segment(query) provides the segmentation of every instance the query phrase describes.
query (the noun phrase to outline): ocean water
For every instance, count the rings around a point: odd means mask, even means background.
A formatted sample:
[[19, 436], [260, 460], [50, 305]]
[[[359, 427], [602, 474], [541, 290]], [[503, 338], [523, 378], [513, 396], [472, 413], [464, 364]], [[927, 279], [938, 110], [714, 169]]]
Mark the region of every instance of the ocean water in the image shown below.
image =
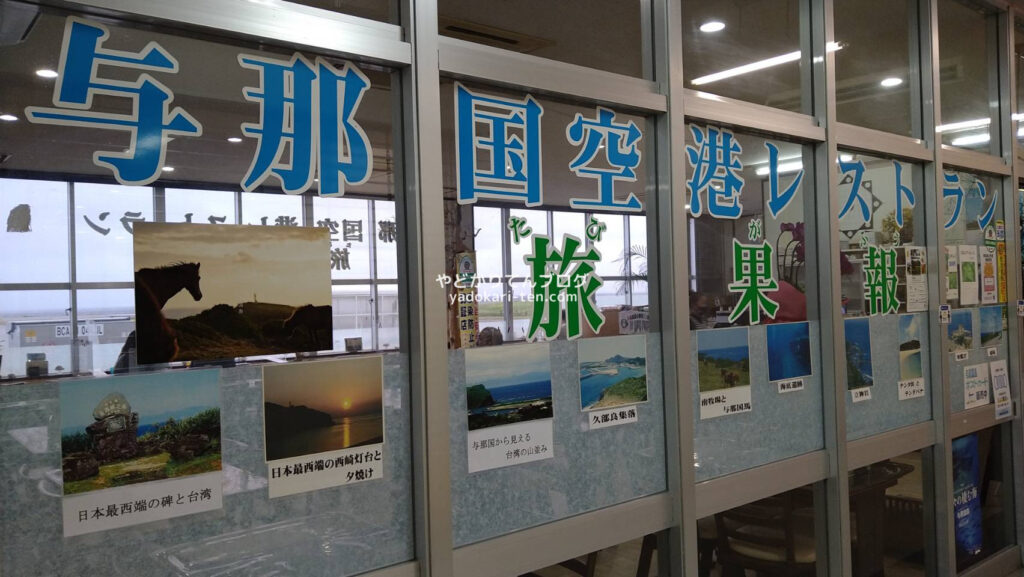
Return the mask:
[[551, 385], [551, 380], [543, 380], [534, 382], [511, 385], [498, 388], [487, 387], [496, 403], [502, 404], [507, 403], [530, 401], [540, 399], [552, 398]]
[[698, 354], [703, 354], [718, 359], [724, 359], [732, 361], [738, 361], [749, 358], [749, 347], [745, 345], [743, 346], [731, 347], [706, 350], [698, 350]]
[[900, 379], [905, 379], [918, 378], [922, 377], [922, 355], [920, 349], [908, 351], [900, 351]]
[[581, 407], [585, 408], [599, 400], [604, 390], [613, 385], [621, 381], [631, 377], [643, 376], [646, 372], [644, 368], [631, 368], [619, 367], [618, 374], [614, 375], [606, 374], [597, 374], [588, 376], [581, 378]]
[[332, 426], [298, 432], [267, 440], [267, 461], [338, 450], [383, 441], [383, 415], [364, 415], [356, 417], [346, 417]]

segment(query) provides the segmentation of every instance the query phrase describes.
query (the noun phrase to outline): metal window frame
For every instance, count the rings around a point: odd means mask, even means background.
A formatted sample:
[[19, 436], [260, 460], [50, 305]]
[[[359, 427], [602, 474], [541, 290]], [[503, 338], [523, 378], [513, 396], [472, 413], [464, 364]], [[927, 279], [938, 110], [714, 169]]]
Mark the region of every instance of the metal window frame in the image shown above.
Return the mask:
[[[437, 30], [438, 0], [400, 0], [401, 24], [385, 24], [284, 2], [265, 4], [236, 0], [76, 0], [58, 4], [100, 14], [128, 14], [138, 19], [315, 49], [397, 68], [395, 120], [403, 142], [396, 146], [397, 186], [405, 191], [395, 206], [408, 231], [399, 242], [400, 292], [402, 348], [410, 353], [416, 561], [366, 573], [373, 577], [482, 577], [495, 568], [494, 558], [509, 562], [501, 570], [523, 571], [663, 529], [660, 556], [673, 575], [696, 575], [696, 520], [702, 515], [812, 482], [825, 505], [821, 521], [827, 530], [818, 574], [851, 575], [848, 470], [911, 450], [924, 449], [926, 482], [926, 526], [934, 533], [928, 541], [928, 569], [933, 576], [955, 573], [950, 442], [958, 435], [998, 425], [985, 408], [951, 414], [944, 338], [937, 328], [938, 282], [929, 280], [933, 420], [853, 441], [845, 439], [845, 371], [839, 307], [839, 271], [831, 256], [838, 245], [835, 162], [840, 148], [904, 159], [925, 166], [925, 190], [934, 200], [946, 166], [1002, 177], [1006, 223], [1017, 223], [1017, 186], [1024, 174], [1024, 163], [1014, 161], [1020, 146], [1009, 127], [1016, 103], [1013, 17], [1019, 8], [1003, 0], [986, 0], [1000, 12], [999, 145], [1004, 154], [997, 156], [943, 146], [934, 133], [941, 113], [938, 71], [938, 0], [918, 0], [921, 94], [914, 104], [923, 137], [907, 138], [836, 121], [834, 57], [824, 49], [833, 36], [833, 0], [805, 0], [802, 44], [813, 62], [803, 90], [814, 106], [813, 114], [791, 113], [690, 90], [683, 85], [682, 0], [653, 0], [644, 7], [644, 67], [655, 79], [640, 79], [439, 37]], [[444, 229], [440, 127], [441, 74], [639, 112], [653, 116], [656, 175], [650, 200], [657, 209], [657, 226], [648, 226], [648, 237], [658, 241], [658, 265], [651, 270], [651, 287], [659, 294], [664, 352], [668, 491], [453, 550], [448, 417], [447, 324], [443, 307], [433, 306], [445, 296], [431, 275], [444, 268]], [[819, 295], [823, 355], [824, 395], [825, 449], [697, 484], [693, 469], [693, 400], [689, 384], [688, 276], [690, 222], [685, 216], [685, 123], [692, 118], [807, 141], [814, 147]], [[963, 575], [1005, 574], [1022, 566], [1023, 537], [1024, 426], [1017, 416], [1002, 431], [1012, 430], [1016, 544], [967, 570]], [[1020, 299], [1020, 236], [1016, 226], [1007, 226], [1008, 296]], [[928, 261], [935, 272], [942, 256], [941, 203], [934, 201], [928, 217]], [[1014, 403], [1020, 399], [1020, 355], [1009, 355]], [[1021, 351], [1022, 322], [1019, 318], [1009, 326], [1009, 351]], [[70, 283], [44, 283], [34, 288], [69, 288], [73, 311], [76, 283], [72, 250]], [[74, 210], [69, 210], [70, 243], [74, 237]], [[236, 220], [242, 222], [240, 195], [236, 203]], [[628, 218], [624, 245], [629, 249]], [[518, 554], [525, 545], [531, 556]]]

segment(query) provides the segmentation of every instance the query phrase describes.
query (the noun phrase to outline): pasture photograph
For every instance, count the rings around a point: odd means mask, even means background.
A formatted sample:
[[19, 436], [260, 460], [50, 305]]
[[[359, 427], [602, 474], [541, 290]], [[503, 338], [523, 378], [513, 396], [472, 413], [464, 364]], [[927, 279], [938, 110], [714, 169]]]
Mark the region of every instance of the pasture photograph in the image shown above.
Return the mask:
[[750, 385], [750, 377], [748, 331], [746, 327], [701, 330], [696, 332], [697, 340], [698, 382], [700, 393]]
[[381, 356], [366, 356], [326, 361], [267, 365], [263, 369], [265, 457], [268, 462], [286, 458], [306, 456], [384, 442], [383, 392], [383, 365]]
[[165, 363], [175, 361], [208, 361], [250, 356], [326, 350], [333, 349], [329, 231], [324, 228], [139, 222], [134, 230], [136, 330], [125, 345], [127, 350], [134, 344], [138, 364]]
[[220, 389], [218, 372], [214, 370], [190, 370], [63, 382], [60, 386], [60, 417], [63, 494], [70, 495], [146, 482], [221, 471], [220, 409]]

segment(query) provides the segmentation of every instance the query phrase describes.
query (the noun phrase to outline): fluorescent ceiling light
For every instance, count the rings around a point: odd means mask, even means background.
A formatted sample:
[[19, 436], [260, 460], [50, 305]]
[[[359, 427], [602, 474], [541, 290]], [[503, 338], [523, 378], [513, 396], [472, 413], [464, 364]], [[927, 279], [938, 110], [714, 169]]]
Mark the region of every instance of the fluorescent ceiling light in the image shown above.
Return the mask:
[[[704, 76], [692, 80], [692, 84], [698, 86], [764, 69], [769, 68], [800, 60], [801, 54], [800, 50], [789, 53], [754, 62], [734, 68]], [[833, 52], [842, 48], [842, 44], [835, 42], [830, 42], [827, 46], [827, 52]]]
[[0, 120], [4, 121], [11, 122], [18, 120], [18, 117], [10, 114], [0, 114]]
[[[778, 173], [780, 174], [797, 171], [803, 168], [801, 161], [794, 161], [792, 162], [783, 162], [778, 165]], [[770, 170], [770, 166], [763, 166], [756, 169], [755, 173], [759, 176], [764, 176], [769, 174]]]
[[854, 156], [851, 154], [849, 154], [844, 153], [839, 155], [839, 160], [843, 162], [849, 162], [853, 160]]
[[711, 33], [718, 32], [724, 29], [726, 26], [723, 22], [715, 20], [711, 20], [702, 24], [699, 28], [700, 32]]
[[954, 146], [967, 146], [985, 143], [990, 140], [990, 135], [986, 133], [982, 133], [980, 134], [976, 134], [960, 137], [952, 140], [951, 145]]
[[936, 132], [946, 132], [963, 130], [988, 126], [991, 122], [991, 118], [978, 118], [980, 119], [969, 120], [936, 126]]
[[51, 69], [40, 69], [36, 71], [36, 75], [43, 78], [55, 78], [59, 75], [57, 72]]
[[174, 167], [169, 166], [165, 166], [161, 169], [165, 172], [172, 172], [175, 170]]
[[239, 137], [229, 137], [226, 141], [233, 143], [239, 143], [243, 140]]
[[896, 77], [889, 77], [884, 79], [880, 82], [881, 86], [887, 88], [899, 86], [903, 83], [903, 79]]

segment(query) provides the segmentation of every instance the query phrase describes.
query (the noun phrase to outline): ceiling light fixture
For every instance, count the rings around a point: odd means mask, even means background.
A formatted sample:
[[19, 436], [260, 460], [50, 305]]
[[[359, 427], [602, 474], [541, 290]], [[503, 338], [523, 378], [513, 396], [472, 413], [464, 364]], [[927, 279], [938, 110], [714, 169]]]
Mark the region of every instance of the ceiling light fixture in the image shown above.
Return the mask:
[[[730, 69], [718, 72], [697, 78], [691, 81], [692, 84], [698, 86], [741, 75], [765, 69], [800, 60], [801, 56], [800, 50], [789, 53], [754, 62]], [[842, 49], [843, 45], [837, 42], [830, 42], [827, 46], [827, 52], [833, 52]]]
[[948, 132], [964, 130], [988, 126], [991, 122], [991, 118], [978, 118], [980, 119], [969, 120], [936, 126], [936, 132]]
[[51, 69], [40, 69], [36, 71], [36, 75], [40, 77], [49, 79], [52, 78], [56, 78], [59, 74], [57, 72]]
[[904, 82], [901, 78], [895, 77], [887, 77], [880, 82], [880, 86], [887, 88], [895, 87], [900, 85]]
[[723, 30], [726, 26], [723, 22], [715, 20], [704, 22], [699, 28], [700, 31], [706, 33], [714, 33]]
[[4, 121], [9, 122], [17, 121], [19, 117], [9, 114], [0, 114], [0, 120]]
[[[778, 169], [778, 174], [782, 174], [797, 171], [803, 169], [802, 162], [798, 161], [792, 162], [785, 162], [778, 164], [777, 171]], [[757, 168], [755, 172], [757, 176], [764, 176], [769, 174], [770, 170], [770, 166], [762, 166], [764, 167]]]
[[229, 137], [228, 139], [227, 137], [227, 141], [233, 143], [239, 143], [243, 140], [239, 137]]
[[950, 145], [958, 147], [987, 143], [990, 139], [990, 135], [986, 133], [979, 134], [975, 134], [961, 137], [952, 140]]
[[172, 172], [176, 169], [173, 167], [169, 166], [165, 166], [161, 169], [165, 172]]

